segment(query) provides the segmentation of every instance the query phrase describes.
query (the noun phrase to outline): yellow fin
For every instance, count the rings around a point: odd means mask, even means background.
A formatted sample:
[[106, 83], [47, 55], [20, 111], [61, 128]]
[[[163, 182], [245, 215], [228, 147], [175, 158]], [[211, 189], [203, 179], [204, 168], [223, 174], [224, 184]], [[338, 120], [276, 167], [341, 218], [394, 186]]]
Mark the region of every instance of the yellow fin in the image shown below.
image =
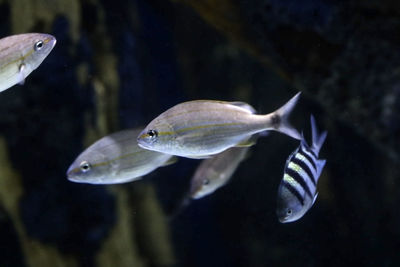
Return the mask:
[[250, 147], [256, 144], [256, 141], [251, 139], [249, 139], [251, 140], [247, 139], [243, 141], [242, 141], [234, 146], [237, 147]]

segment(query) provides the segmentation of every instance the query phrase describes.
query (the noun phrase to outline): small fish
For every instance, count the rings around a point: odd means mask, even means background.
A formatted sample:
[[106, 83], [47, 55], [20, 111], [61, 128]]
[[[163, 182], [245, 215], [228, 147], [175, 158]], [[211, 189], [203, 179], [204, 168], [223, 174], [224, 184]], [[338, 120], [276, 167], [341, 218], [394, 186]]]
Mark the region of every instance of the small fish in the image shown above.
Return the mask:
[[25, 79], [31, 72], [37, 68], [48, 55], [56, 44], [56, 40], [54, 36], [48, 34], [38, 33], [28, 33], [24, 34], [13, 35], [0, 39], [0, 92], [9, 88], [18, 83], [23, 84]]
[[247, 141], [251, 135], [268, 130], [275, 130], [297, 139], [301, 139], [300, 135], [296, 129], [292, 128], [288, 121], [288, 116], [297, 103], [300, 93], [298, 93], [283, 106], [274, 112], [266, 115], [258, 115], [254, 114], [254, 110], [247, 104], [242, 102], [230, 102], [206, 100], [201, 100], [185, 102], [177, 105], [164, 112], [152, 121], [138, 136], [138, 142], [139, 146], [145, 149], [156, 151], [168, 154], [191, 158], [206, 158], [219, 153], [231, 147], [239, 146], [248, 146], [252, 144]]
[[248, 151], [250, 147], [245, 147], [241, 148], [237, 147], [233, 147], [211, 158], [203, 160], [196, 170], [194, 175], [191, 181], [190, 197], [194, 199], [198, 199], [210, 194], [226, 184], [230, 179], [239, 165], [245, 158]]
[[149, 173], [161, 166], [168, 165], [174, 162], [175, 158], [169, 155], [142, 149], [137, 145], [136, 138], [142, 128], [134, 129], [120, 131], [101, 138], [81, 153], [71, 165], [67, 172], [67, 176], [70, 181], [81, 183], [98, 184], [111, 184], [124, 183], [140, 179], [140, 177]]
[[320, 134], [318, 134], [314, 117], [311, 114], [312, 143], [311, 147], [308, 145], [303, 137], [300, 145], [288, 158], [285, 165], [283, 178], [279, 186], [277, 201], [277, 214], [278, 218], [281, 223], [292, 222], [299, 219], [311, 208], [317, 197], [317, 183], [326, 161], [323, 159], [318, 159], [319, 152], [327, 136], [327, 132], [325, 131]]

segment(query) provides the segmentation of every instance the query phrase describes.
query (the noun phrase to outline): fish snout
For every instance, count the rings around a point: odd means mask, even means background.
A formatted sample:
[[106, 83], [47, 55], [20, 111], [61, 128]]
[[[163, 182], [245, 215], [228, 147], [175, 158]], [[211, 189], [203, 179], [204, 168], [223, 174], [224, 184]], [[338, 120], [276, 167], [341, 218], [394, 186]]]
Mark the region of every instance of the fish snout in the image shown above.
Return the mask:
[[47, 34], [46, 33], [46, 37], [44, 41], [45, 44], [49, 44], [51, 48], [51, 49], [55, 46], [57, 41], [55, 37], [53, 35]]
[[80, 182], [81, 179], [80, 178], [81, 169], [79, 165], [75, 161], [74, 163], [70, 165], [66, 173], [67, 179], [70, 181], [76, 182]]

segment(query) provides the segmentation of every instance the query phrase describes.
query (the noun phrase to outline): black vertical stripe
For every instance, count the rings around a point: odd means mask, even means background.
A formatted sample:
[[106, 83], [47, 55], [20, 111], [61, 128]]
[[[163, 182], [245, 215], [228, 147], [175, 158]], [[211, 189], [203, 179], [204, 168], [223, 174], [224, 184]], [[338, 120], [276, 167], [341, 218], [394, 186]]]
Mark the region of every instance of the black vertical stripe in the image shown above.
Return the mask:
[[304, 149], [305, 150], [311, 154], [313, 154], [311, 155], [315, 158], [317, 158], [317, 156], [313, 150], [308, 146], [307, 147], [303, 147]]
[[285, 172], [286, 174], [290, 176], [300, 184], [300, 185], [307, 194], [312, 198], [313, 198], [312, 194], [310, 190], [310, 189], [305, 181], [301, 176], [299, 173], [292, 169], [288, 167]]
[[304, 205], [304, 200], [300, 193], [289, 183], [287, 181], [283, 180], [282, 183], [283, 181], [282, 185], [286, 188], [298, 199], [302, 206]]
[[303, 161], [295, 157], [294, 157], [292, 161], [294, 163], [300, 166], [307, 174], [310, 178], [315, 187], [316, 187], [316, 181], [314, 176], [308, 165]]
[[317, 170], [317, 168], [315, 162], [315, 158], [313, 158], [308, 154], [306, 153], [308, 152], [304, 152], [302, 148], [299, 152], [302, 155], [311, 163], [315, 170]]

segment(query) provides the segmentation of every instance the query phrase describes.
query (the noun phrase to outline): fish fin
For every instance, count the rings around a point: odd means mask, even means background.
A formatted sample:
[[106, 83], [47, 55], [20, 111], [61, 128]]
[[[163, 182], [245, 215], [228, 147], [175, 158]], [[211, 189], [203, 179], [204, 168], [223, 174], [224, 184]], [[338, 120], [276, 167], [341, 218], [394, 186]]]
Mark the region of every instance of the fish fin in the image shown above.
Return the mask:
[[229, 102], [229, 104], [239, 107], [246, 110], [246, 111], [252, 113], [250, 114], [255, 114], [256, 112], [256, 110], [250, 105], [244, 102], [237, 101], [235, 102]]
[[247, 140], [242, 141], [235, 145], [235, 147], [243, 148], [246, 147], [250, 147], [256, 144], [256, 141], [251, 138], [249, 139], [245, 139]]
[[193, 159], [205, 159], [210, 158], [214, 155], [189, 155], [185, 156], [185, 157]]
[[167, 160], [162, 166], [162, 167], [171, 165], [177, 162], [178, 160], [179, 159], [175, 156], [173, 156]]
[[316, 192], [315, 197], [314, 195], [313, 201], [311, 206], [314, 204], [317, 198], [318, 194], [318, 192]]
[[326, 163], [326, 160], [325, 159], [321, 159], [316, 161], [317, 169], [317, 177], [316, 175], [317, 182], [319, 178]]
[[312, 137], [312, 143], [311, 150], [318, 156], [320, 150], [327, 136], [327, 131], [325, 131], [319, 134], [318, 131], [315, 120], [314, 116], [311, 113], [310, 119], [311, 123]]
[[304, 136], [304, 134], [302, 130], [301, 133], [301, 146], [303, 146], [303, 147], [306, 151], [310, 151], [311, 149], [306, 140]]
[[300, 96], [301, 92], [299, 92], [293, 97], [284, 105], [280, 108], [271, 114], [267, 115], [270, 116], [270, 122], [274, 128], [274, 130], [278, 131], [287, 135], [295, 139], [301, 140], [301, 136], [299, 132], [295, 128], [291, 126], [288, 119], [291, 112], [293, 110], [297, 103]]
[[25, 79], [26, 77], [25, 72], [25, 68], [26, 68], [25, 64], [22, 63], [19, 67], [19, 73], [18, 71], [19, 79], [19, 84], [22, 85], [25, 83]]

